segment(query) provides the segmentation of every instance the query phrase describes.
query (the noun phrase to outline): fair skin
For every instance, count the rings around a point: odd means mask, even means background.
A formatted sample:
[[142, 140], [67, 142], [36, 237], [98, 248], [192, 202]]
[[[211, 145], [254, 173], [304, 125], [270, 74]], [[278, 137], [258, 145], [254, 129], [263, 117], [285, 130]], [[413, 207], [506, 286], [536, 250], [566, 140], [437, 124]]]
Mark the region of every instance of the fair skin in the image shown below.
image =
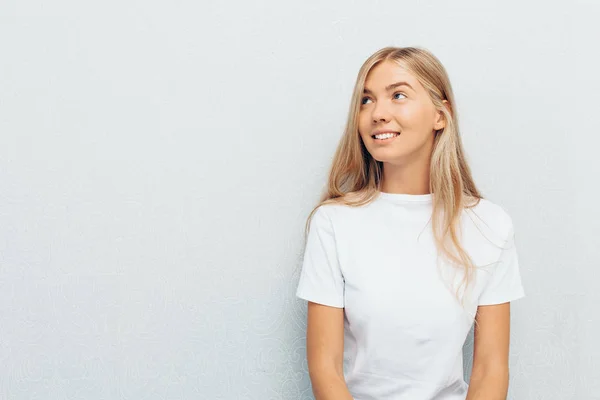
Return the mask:
[[307, 335], [306, 340], [309, 375], [315, 400], [353, 400], [351, 395], [346, 385], [343, 373], [344, 316], [344, 309], [314, 303], [309, 301], [307, 311]]
[[[382, 191], [392, 193], [423, 194], [429, 193], [429, 165], [434, 142], [433, 132], [445, 126], [443, 114], [436, 109], [424, 88], [414, 76], [394, 62], [386, 61], [374, 67], [370, 72], [365, 82], [365, 91], [359, 115], [359, 133], [368, 151], [374, 159], [383, 163]], [[378, 130], [389, 130], [400, 133], [399, 137], [386, 141], [380, 141], [371, 136]], [[407, 84], [386, 89], [387, 86], [403, 82]]]
[[[379, 64], [370, 71], [365, 82], [365, 91], [359, 115], [359, 133], [369, 153], [377, 160], [383, 162], [382, 191], [390, 193], [429, 194], [429, 168], [435, 130], [443, 129], [445, 122], [442, 113], [436, 109], [425, 89], [413, 75], [391, 60]], [[476, 318], [477, 323], [474, 338], [473, 367], [466, 400], [506, 400], [508, 386], [508, 365], [510, 322], [510, 302], [496, 305], [479, 306]], [[310, 378], [316, 400], [352, 400], [343, 376], [344, 309], [308, 302], [307, 341], [307, 356]], [[378, 130], [390, 130], [401, 134], [393, 139], [383, 142], [371, 137]], [[386, 87], [403, 81], [409, 84], [388, 88]]]

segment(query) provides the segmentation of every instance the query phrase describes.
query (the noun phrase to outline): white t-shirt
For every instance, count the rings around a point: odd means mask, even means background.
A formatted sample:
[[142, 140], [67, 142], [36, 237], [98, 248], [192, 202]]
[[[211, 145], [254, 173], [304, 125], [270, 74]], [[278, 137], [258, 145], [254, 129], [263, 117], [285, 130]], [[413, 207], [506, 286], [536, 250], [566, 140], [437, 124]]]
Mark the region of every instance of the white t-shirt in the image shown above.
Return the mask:
[[[331, 204], [321, 205], [313, 215], [310, 227], [296, 296], [309, 301], [344, 309], [344, 378], [354, 400], [464, 400], [469, 386], [463, 379], [463, 345], [472, 326], [477, 305], [488, 305], [508, 302], [524, 297], [515, 245], [512, 219], [503, 208], [483, 198], [477, 206], [463, 211], [461, 219], [463, 225], [461, 243], [478, 268], [472, 278], [470, 299], [463, 308], [441, 277], [454, 276], [455, 290], [465, 272], [446, 263], [445, 258], [438, 258], [431, 227], [432, 194], [419, 195], [382, 193], [373, 203], [359, 207]], [[435, 259], [439, 259], [439, 270]]]

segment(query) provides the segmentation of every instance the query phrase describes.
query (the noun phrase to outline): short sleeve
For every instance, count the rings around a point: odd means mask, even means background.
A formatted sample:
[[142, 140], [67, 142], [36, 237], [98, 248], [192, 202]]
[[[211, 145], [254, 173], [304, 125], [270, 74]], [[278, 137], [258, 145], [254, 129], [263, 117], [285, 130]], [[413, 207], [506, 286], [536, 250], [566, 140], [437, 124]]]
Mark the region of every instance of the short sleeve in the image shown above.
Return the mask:
[[494, 266], [491, 276], [479, 298], [478, 305], [488, 305], [499, 304], [516, 300], [525, 297], [524, 289], [522, 284], [514, 231], [512, 221], [510, 221], [509, 233], [502, 250], [498, 261]]
[[316, 303], [340, 308], [344, 308], [344, 280], [339, 263], [333, 226], [330, 218], [326, 213], [322, 205], [314, 213], [310, 222], [299, 281], [296, 293], [296, 297]]

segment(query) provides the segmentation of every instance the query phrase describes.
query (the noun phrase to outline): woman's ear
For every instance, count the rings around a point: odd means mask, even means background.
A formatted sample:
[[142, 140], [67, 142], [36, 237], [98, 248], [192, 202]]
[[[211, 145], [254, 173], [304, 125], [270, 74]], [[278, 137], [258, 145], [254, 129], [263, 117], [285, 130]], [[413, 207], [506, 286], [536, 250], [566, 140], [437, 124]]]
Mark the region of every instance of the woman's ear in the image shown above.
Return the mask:
[[[444, 113], [441, 111], [437, 111], [437, 118], [434, 127], [435, 131], [440, 130], [446, 127], [446, 119]], [[448, 110], [449, 112], [452, 116], [452, 109], [449, 102], [447, 100], [443, 100], [444, 107], [445, 106]]]
[[452, 114], [453, 116], [453, 111], [451, 105], [447, 100], [444, 100], [442, 101], [444, 105], [445, 105], [448, 110], [451, 116]]

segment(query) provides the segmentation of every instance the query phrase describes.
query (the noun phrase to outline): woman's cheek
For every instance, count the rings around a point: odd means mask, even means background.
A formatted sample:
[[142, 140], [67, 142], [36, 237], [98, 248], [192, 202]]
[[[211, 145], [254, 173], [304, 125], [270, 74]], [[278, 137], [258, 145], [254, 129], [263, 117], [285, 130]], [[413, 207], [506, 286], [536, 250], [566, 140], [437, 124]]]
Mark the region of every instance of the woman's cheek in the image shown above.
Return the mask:
[[413, 108], [409, 107], [402, 107], [396, 111], [396, 114], [397, 118], [405, 122], [409, 122], [416, 117], [419, 118], [421, 117], [416, 115], [417, 114]]

